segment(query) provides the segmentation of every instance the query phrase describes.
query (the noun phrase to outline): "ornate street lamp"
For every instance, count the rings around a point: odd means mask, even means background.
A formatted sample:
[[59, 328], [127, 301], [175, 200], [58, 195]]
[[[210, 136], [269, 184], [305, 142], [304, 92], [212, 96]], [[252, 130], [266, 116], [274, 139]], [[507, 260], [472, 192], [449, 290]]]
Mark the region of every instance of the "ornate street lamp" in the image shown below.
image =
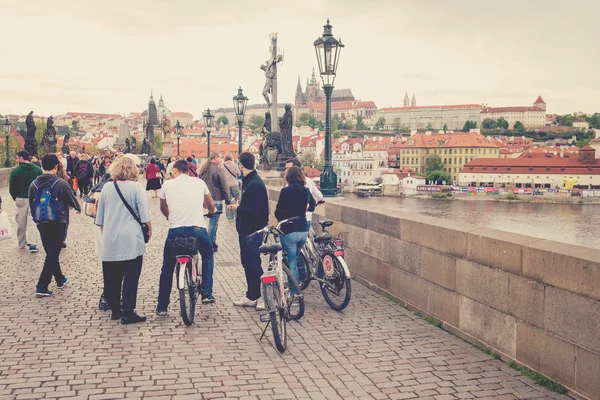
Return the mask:
[[214, 115], [212, 115], [209, 108], [208, 108], [204, 114], [205, 125], [207, 134], [207, 158], [210, 158], [210, 135], [213, 122], [214, 118]]
[[180, 145], [181, 131], [182, 127], [180, 124], [179, 120], [177, 120], [175, 127], [176, 132], [177, 144], [177, 155], [179, 158], [180, 154]]
[[238, 146], [238, 158], [242, 151], [242, 128], [244, 120], [247, 103], [249, 99], [245, 96], [244, 96], [242, 92], [242, 88], [240, 87], [237, 95], [233, 97], [233, 101], [234, 107], [239, 129]]
[[344, 46], [341, 41], [334, 38], [332, 34], [332, 27], [329, 23], [329, 18], [324, 28], [323, 36], [314, 41], [320, 75], [322, 79], [324, 92], [326, 97], [325, 134], [325, 150], [324, 169], [320, 179], [320, 189], [324, 196], [337, 196], [337, 176], [333, 170], [332, 159], [331, 111], [331, 96], [333, 91], [335, 78], [341, 50]]
[[10, 158], [9, 141], [9, 136], [11, 127], [11, 123], [6, 119], [3, 125], [6, 141], [6, 159], [3, 167], [10, 168], [11, 164]]

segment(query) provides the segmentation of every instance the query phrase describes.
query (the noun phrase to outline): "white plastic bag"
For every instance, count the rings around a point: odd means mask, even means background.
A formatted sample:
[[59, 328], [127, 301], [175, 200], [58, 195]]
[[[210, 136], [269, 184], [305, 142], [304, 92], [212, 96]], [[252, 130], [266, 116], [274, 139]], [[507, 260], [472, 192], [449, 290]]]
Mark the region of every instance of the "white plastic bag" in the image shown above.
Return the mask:
[[8, 215], [6, 211], [2, 210], [0, 213], [0, 241], [2, 241], [10, 238], [11, 236], [11, 226], [9, 220]]

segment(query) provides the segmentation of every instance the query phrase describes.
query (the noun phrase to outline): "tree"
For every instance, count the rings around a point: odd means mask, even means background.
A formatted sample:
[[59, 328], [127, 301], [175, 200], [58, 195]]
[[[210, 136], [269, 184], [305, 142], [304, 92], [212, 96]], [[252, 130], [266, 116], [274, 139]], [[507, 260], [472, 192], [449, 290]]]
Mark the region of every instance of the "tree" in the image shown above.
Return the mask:
[[323, 122], [319, 120], [318, 123], [318, 130], [320, 131], [324, 131], [324, 127]]
[[155, 152], [157, 157], [161, 157], [163, 152], [163, 148], [162, 135], [160, 134], [156, 135], [155, 134], [154, 142], [154, 146]]
[[397, 135], [398, 134], [401, 132], [400, 119], [401, 118], [395, 118], [394, 121], [394, 131]]
[[570, 127], [574, 126], [573, 125], [573, 121], [572, 120], [568, 120], [565, 122], [565, 126]]
[[47, 126], [46, 122], [45, 122], [40, 121], [36, 122], [36, 128], [35, 139], [37, 143], [37, 147], [38, 155], [40, 158], [45, 154], [44, 150], [44, 146], [42, 144], [43, 132], [46, 130]]
[[313, 129], [317, 127], [319, 122], [316, 118], [316, 117], [308, 113], [302, 113], [298, 119], [297, 125], [298, 127], [303, 126], [308, 126]]
[[301, 153], [298, 157], [298, 159], [303, 167], [309, 166], [311, 168], [315, 161], [315, 153], [311, 151], [306, 151], [308, 152]]
[[219, 117], [216, 122], [217, 122], [217, 125], [221, 125], [219, 124], [225, 125], [223, 126], [229, 125], [229, 121], [227, 117], [223, 115], [224, 116]]
[[497, 121], [493, 119], [489, 118], [486, 118], [482, 123], [482, 128], [487, 129], [495, 129], [497, 126]]
[[587, 120], [590, 125], [590, 128], [600, 129], [600, 113], [594, 113], [592, 116], [588, 117], [588, 119]]
[[333, 135], [333, 138], [338, 138], [342, 136], [343, 134], [343, 132], [339, 130], [335, 130], [337, 131], [334, 131], [332, 135]]
[[255, 131], [255, 133], [259, 132], [262, 128], [265, 122], [265, 118], [259, 115], [253, 114], [249, 117], [249, 121], [248, 126], [249, 126], [251, 130]]
[[508, 129], [509, 127], [509, 123], [502, 117], [501, 117], [497, 119], [496, 124], [497, 127], [503, 129]]
[[445, 184], [449, 184], [451, 181], [451, 175], [446, 172], [442, 170], [435, 170], [428, 173], [426, 174], [426, 178], [429, 184], [435, 183], [439, 184], [443, 184], [445, 181]]
[[428, 130], [432, 130], [433, 128], [431, 123], [429, 122], [427, 125], [426, 129]]
[[361, 116], [359, 116], [357, 117], [356, 130], [367, 130], [367, 128], [364, 123], [364, 118]]
[[472, 129], [476, 129], [477, 125], [477, 124], [475, 121], [467, 120], [464, 125], [463, 128], [463, 132], [469, 132], [471, 128]]
[[524, 133], [526, 130], [524, 126], [520, 121], [516, 121], [514, 125], [514, 129], [519, 131], [520, 133]]
[[426, 173], [430, 173], [434, 171], [441, 170], [443, 170], [443, 165], [440, 156], [436, 154], [431, 154], [426, 160]]
[[386, 121], [384, 117], [380, 117], [376, 122], [374, 127], [375, 127], [376, 130], [382, 130], [384, 126]]
[[446, 133], [448, 129], [446, 122], [443, 127], [444, 134], [445, 133]]

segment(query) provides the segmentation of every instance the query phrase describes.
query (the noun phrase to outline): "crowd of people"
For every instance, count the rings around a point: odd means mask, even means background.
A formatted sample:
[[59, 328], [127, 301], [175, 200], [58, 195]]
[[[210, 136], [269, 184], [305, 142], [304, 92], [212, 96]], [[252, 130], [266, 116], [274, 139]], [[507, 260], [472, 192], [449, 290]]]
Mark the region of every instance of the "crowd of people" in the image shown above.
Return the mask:
[[[134, 158], [122, 154], [97, 158], [71, 152], [66, 158], [61, 154], [46, 154], [37, 165], [26, 151], [17, 153], [18, 165], [10, 173], [9, 190], [17, 205], [18, 247], [38, 252], [38, 232], [46, 257], [36, 288], [36, 296], [45, 297], [54, 294], [49, 288], [53, 276], [59, 289], [69, 283], [61, 268], [59, 258], [61, 249], [65, 247], [71, 207], [79, 214], [83, 210], [76, 196], [78, 189], [83, 198], [86, 214], [94, 219], [96, 253], [102, 264], [104, 285], [99, 307], [111, 312], [111, 318], [125, 324], [143, 322], [147, 318], [136, 313], [137, 292], [146, 246], [153, 236], [149, 200], [138, 180], [140, 172]], [[168, 221], [169, 228], [163, 251], [163, 259], [156, 310], [158, 316], [167, 316], [176, 259], [170, 241], [183, 237], [193, 237], [202, 260], [201, 302], [205, 304], [216, 303], [213, 293], [214, 252], [218, 251], [217, 236], [220, 215], [224, 208], [228, 221], [236, 221], [241, 261], [245, 274], [247, 290], [233, 305], [264, 310], [260, 289], [260, 279], [263, 273], [259, 248], [262, 243], [262, 237], [250, 235], [268, 225], [269, 209], [266, 186], [255, 169], [255, 156], [248, 152], [241, 153], [236, 163], [231, 155], [213, 152], [199, 169], [195, 157], [170, 158], [165, 162], [152, 158], [145, 169], [146, 189], [152, 199], [158, 196], [160, 211]], [[292, 271], [298, 281], [303, 279], [303, 268], [298, 268], [298, 254], [307, 239], [312, 210], [324, 198], [312, 181], [306, 178], [297, 159], [289, 159], [286, 165], [285, 179], [287, 186], [282, 189], [274, 214], [279, 221], [293, 217], [298, 218], [283, 227], [282, 244]], [[206, 224], [204, 217], [204, 208], [211, 214]]]

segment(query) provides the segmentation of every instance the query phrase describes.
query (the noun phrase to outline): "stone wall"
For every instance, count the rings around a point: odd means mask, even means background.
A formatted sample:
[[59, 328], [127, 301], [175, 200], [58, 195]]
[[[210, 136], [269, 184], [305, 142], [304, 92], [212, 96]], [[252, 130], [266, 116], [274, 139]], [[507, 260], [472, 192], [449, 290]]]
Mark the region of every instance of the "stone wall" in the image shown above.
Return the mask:
[[[514, 360], [558, 381], [579, 394], [591, 399], [600, 399], [600, 253], [596, 250], [424, 216], [404, 213], [379, 207], [375, 199], [365, 200], [365, 206], [376, 207], [372, 212], [347, 205], [344, 200], [333, 198], [317, 209], [314, 218], [333, 220], [332, 233], [348, 232], [346, 259], [355, 278], [369, 285], [376, 291], [388, 293], [408, 306], [442, 321], [442, 327], [473, 343], [482, 344], [500, 353], [504, 360]], [[274, 209], [280, 188], [269, 186], [270, 210]]]
[[7, 187], [9, 183], [9, 177], [11, 169], [12, 168], [0, 168], [0, 187]]

